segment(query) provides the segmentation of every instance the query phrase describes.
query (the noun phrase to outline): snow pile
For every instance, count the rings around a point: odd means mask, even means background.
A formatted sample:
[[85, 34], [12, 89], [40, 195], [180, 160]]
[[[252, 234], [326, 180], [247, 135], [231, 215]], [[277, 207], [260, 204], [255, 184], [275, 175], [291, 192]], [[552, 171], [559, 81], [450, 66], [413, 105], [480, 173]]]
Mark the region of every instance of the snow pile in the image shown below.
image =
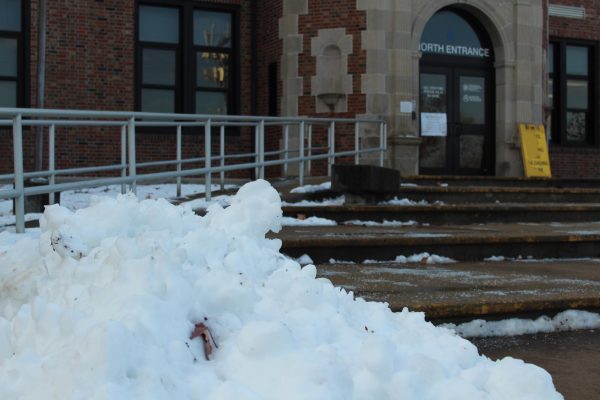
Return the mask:
[[[95, 201], [94, 198], [98, 196], [116, 198], [121, 192], [121, 185], [98, 186], [98, 187], [64, 191], [60, 193], [60, 205], [71, 210], [75, 210], [87, 207]], [[151, 184], [149, 185], [137, 185], [136, 194], [138, 199], [142, 200], [146, 199], [171, 198], [176, 198], [176, 184]], [[0, 228], [9, 225], [15, 225], [15, 217], [13, 213], [12, 199], [8, 200], [0, 200]], [[205, 192], [205, 185], [201, 184], [188, 184], [181, 185], [182, 192], [182, 196], [190, 196]], [[25, 215], [25, 222], [39, 220], [41, 214], [37, 213], [30, 213]], [[215, 201], [220, 201], [222, 205], [227, 203], [228, 196], [223, 195], [216, 198]], [[207, 202], [203, 199], [194, 200], [198, 204], [206, 206], [214, 202]], [[12, 185], [0, 185], [0, 191], [12, 189]], [[223, 189], [228, 190], [237, 188], [237, 185], [226, 184]], [[220, 185], [215, 184], [211, 186], [214, 193], [220, 191]]]
[[314, 193], [322, 191], [330, 190], [331, 188], [331, 182], [329, 181], [316, 185], [306, 185], [294, 188], [289, 192], [292, 193], [299, 193], [303, 194], [310, 193]]
[[483, 337], [506, 336], [514, 336], [527, 334], [544, 333], [588, 329], [596, 329], [600, 328], [600, 314], [576, 310], [568, 310], [557, 314], [553, 319], [545, 315], [534, 320], [513, 318], [499, 321], [487, 321], [479, 319], [458, 325], [452, 324], [445, 324], [441, 326], [454, 330], [463, 337]]
[[201, 198], [187, 201], [179, 203], [184, 206], [189, 207], [194, 210], [199, 209], [207, 209], [214, 204], [218, 204], [222, 207], [228, 207], [234, 197], [230, 195], [221, 195], [217, 196], [213, 196], [209, 202], [205, 198]]
[[[41, 231], [34, 237], [0, 233], [0, 399], [216, 399], [223, 400], [290, 399], [477, 399], [560, 399], [548, 372], [510, 357], [495, 363], [478, 355], [477, 348], [451, 331], [425, 322], [423, 314], [410, 312], [392, 313], [386, 305], [357, 299], [323, 279], [317, 279], [315, 266], [302, 267], [279, 253], [281, 241], [265, 239], [266, 232], [280, 229], [281, 211], [278, 193], [262, 180], [243, 186], [226, 209], [213, 204], [204, 218], [194, 215], [189, 207], [176, 207], [163, 200], [136, 200], [132, 195], [103, 200], [75, 212], [57, 206], [49, 207], [41, 219]], [[205, 360], [200, 339], [188, 339], [199, 321], [209, 328], [216, 344], [210, 361]]]
[[[95, 196], [109, 197], [116, 198], [121, 192], [121, 185], [109, 185], [91, 188], [72, 190], [61, 192], [61, 205], [72, 210], [83, 208], [89, 206], [92, 202]], [[136, 187], [136, 197], [141, 200], [147, 199], [170, 198], [176, 198], [177, 188], [176, 184], [166, 184], [138, 184]], [[181, 193], [182, 197], [205, 193], [205, 184], [195, 184], [187, 183], [181, 185]], [[221, 189], [220, 185], [214, 184], [210, 186], [213, 192], [217, 192]], [[223, 189], [228, 190], [237, 188], [237, 185], [226, 184]]]

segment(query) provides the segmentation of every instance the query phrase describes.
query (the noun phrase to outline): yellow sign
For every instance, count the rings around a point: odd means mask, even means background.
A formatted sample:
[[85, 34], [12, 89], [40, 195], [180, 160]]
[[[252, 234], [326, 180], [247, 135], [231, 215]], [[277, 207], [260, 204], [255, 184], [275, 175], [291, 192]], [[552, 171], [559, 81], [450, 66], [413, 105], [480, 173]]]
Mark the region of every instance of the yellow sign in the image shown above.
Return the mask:
[[524, 164], [525, 174], [526, 177], [551, 177], [550, 163], [546, 138], [545, 130], [543, 125], [519, 124], [519, 133], [521, 145], [521, 151]]

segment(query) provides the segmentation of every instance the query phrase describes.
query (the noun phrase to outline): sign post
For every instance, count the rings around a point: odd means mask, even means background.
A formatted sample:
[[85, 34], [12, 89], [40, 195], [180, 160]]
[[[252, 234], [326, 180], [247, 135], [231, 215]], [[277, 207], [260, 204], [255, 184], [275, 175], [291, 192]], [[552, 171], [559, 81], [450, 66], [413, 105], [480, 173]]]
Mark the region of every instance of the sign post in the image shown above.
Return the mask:
[[524, 165], [525, 177], [551, 177], [550, 164], [545, 130], [543, 125], [519, 124], [519, 134], [521, 146], [521, 151]]

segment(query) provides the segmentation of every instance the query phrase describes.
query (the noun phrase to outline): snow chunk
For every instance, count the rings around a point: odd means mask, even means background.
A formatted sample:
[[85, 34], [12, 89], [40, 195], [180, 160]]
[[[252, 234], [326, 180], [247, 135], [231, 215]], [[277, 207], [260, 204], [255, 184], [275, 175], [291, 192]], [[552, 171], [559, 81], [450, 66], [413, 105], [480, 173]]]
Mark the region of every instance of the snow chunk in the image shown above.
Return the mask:
[[329, 181], [316, 185], [306, 185], [294, 188], [289, 192], [292, 193], [300, 193], [304, 194], [308, 193], [312, 193], [329, 190], [331, 189], [331, 182]]
[[303, 265], [314, 264], [314, 262], [312, 258], [308, 255], [306, 254], [304, 254], [295, 260], [298, 264]]
[[268, 231], [279, 232], [281, 228], [281, 221], [282, 215], [281, 204], [281, 200], [276, 190], [265, 180], [258, 180], [244, 185], [232, 199], [226, 213], [218, 212], [224, 209], [220, 205], [216, 204], [211, 205], [207, 210], [207, 221], [210, 227], [217, 229], [227, 229], [228, 232], [242, 236], [246, 235], [259, 236], [264, 236]]

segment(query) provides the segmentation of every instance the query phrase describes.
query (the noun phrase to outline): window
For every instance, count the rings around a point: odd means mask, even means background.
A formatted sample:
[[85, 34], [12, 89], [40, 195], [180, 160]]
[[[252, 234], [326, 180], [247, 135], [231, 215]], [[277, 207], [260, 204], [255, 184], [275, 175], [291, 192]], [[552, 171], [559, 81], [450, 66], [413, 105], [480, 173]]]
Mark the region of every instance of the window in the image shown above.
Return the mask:
[[549, 45], [548, 52], [548, 91], [553, 109], [552, 114], [551, 141], [556, 144], [571, 145], [592, 145], [597, 143], [596, 136], [596, 128], [595, 109], [595, 78], [594, 69], [595, 45], [577, 42], [553, 40]]
[[20, 0], [0, 0], [0, 107], [15, 107], [23, 105], [22, 93], [23, 77], [22, 69], [23, 63], [21, 59], [23, 42], [22, 33], [22, 9]]
[[237, 87], [235, 42], [234, 38], [237, 16], [235, 9], [210, 6], [201, 6], [190, 1], [172, 1], [167, 4], [156, 2], [141, 3], [138, 8], [138, 59], [137, 76], [138, 110], [152, 112], [175, 112], [209, 114], [226, 114], [237, 112], [234, 91]]

